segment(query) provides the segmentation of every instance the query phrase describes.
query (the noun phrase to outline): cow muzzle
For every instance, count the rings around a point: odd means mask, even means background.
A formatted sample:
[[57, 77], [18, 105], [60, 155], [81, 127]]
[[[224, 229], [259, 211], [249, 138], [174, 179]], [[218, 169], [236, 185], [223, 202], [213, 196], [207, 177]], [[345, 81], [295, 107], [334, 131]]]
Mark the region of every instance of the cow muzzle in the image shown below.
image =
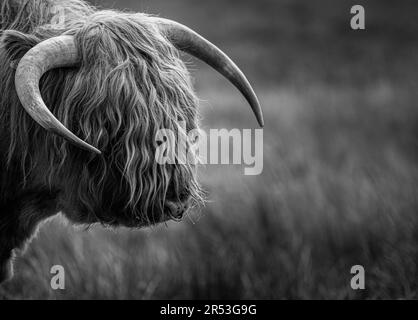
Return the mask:
[[167, 201], [165, 205], [165, 209], [166, 209], [168, 215], [174, 220], [181, 220], [188, 211], [190, 208], [190, 200], [188, 200], [181, 202]]

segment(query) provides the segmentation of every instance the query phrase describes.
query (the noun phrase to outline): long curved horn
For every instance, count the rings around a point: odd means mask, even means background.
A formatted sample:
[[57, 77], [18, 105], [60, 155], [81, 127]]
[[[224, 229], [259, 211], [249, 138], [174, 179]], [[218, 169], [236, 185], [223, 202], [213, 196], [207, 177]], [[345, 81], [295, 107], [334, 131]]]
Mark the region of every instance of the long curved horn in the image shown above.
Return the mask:
[[15, 85], [18, 96], [23, 107], [32, 118], [36, 122], [45, 129], [54, 133], [62, 137], [76, 146], [95, 153], [102, 154], [99, 150], [77, 137], [62, 124], [51, 112], [45, 104], [40, 93], [39, 84], [41, 77], [49, 70], [62, 67], [69, 67], [77, 65], [80, 61], [79, 54], [73, 36], [59, 36], [44, 41], [40, 43], [27, 52], [18, 65], [15, 76]]
[[257, 97], [249, 82], [243, 73], [229, 57], [216, 46], [189, 28], [177, 22], [171, 20], [160, 18], [155, 18], [163, 31], [171, 42], [180, 50], [190, 54], [203, 61], [227, 78], [231, 83], [239, 89], [249, 103], [261, 127], [265, 126], [261, 107]]

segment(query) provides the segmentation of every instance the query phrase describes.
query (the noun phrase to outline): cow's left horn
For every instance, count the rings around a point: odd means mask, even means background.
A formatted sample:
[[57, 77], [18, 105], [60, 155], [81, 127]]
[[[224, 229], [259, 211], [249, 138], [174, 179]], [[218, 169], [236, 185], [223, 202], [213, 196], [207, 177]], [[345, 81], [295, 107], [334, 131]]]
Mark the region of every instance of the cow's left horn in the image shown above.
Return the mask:
[[78, 50], [73, 36], [59, 36], [44, 41], [40, 43], [27, 52], [18, 65], [15, 76], [15, 85], [18, 96], [22, 105], [26, 111], [32, 118], [36, 122], [45, 129], [62, 137], [76, 146], [95, 153], [102, 154], [99, 150], [77, 137], [62, 124], [51, 112], [45, 104], [40, 92], [39, 83], [42, 76], [49, 70], [62, 67], [69, 67], [77, 65], [80, 61]]
[[190, 54], [205, 62], [228, 79], [231, 83], [237, 87], [249, 103], [261, 127], [264, 126], [263, 116], [261, 107], [257, 97], [249, 82], [243, 73], [229, 57], [217, 47], [194, 31], [187, 27], [177, 22], [170, 20], [156, 17], [155, 19], [167, 37], [178, 49]]

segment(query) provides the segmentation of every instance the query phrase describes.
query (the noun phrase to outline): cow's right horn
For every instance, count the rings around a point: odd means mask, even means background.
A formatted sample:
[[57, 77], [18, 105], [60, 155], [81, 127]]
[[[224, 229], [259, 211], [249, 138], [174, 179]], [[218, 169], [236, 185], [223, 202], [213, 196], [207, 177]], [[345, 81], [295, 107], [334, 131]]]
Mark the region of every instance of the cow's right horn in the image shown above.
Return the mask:
[[250, 105], [257, 119], [260, 126], [264, 126], [263, 113], [258, 99], [253, 89], [244, 74], [232, 60], [222, 51], [216, 46], [200, 35], [186, 26], [177, 22], [170, 20], [156, 17], [155, 20], [172, 44], [179, 49], [205, 62], [228, 79], [244, 96]]

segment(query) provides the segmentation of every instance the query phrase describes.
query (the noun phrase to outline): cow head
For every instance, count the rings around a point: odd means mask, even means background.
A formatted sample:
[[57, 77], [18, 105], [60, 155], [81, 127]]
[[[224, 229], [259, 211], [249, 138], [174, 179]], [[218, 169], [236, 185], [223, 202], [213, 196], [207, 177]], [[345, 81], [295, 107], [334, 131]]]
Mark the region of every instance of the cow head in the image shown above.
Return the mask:
[[16, 71], [6, 75], [15, 87], [9, 99], [15, 107], [11, 109], [11, 140], [8, 158], [18, 158], [25, 169], [25, 179], [34, 185], [47, 185], [60, 191], [59, 207], [71, 220], [81, 223], [100, 223], [138, 227], [180, 217], [190, 207], [202, 202], [202, 194], [196, 179], [195, 167], [191, 164], [160, 165], [155, 160], [156, 143], [155, 138], [159, 129], [170, 129], [177, 133], [181, 128], [180, 123], [186, 123], [186, 130], [198, 128], [198, 100], [192, 87], [188, 71], [178, 55], [180, 49], [206, 62], [230, 80], [247, 98], [261, 125], [262, 115], [258, 101], [249, 83], [241, 71], [222, 51], [190, 29], [176, 22], [142, 14], [133, 14], [110, 11], [97, 11], [85, 18], [73, 18], [63, 26], [45, 25], [28, 34], [17, 31], [4, 31], [3, 44], [11, 61], [17, 61]]

